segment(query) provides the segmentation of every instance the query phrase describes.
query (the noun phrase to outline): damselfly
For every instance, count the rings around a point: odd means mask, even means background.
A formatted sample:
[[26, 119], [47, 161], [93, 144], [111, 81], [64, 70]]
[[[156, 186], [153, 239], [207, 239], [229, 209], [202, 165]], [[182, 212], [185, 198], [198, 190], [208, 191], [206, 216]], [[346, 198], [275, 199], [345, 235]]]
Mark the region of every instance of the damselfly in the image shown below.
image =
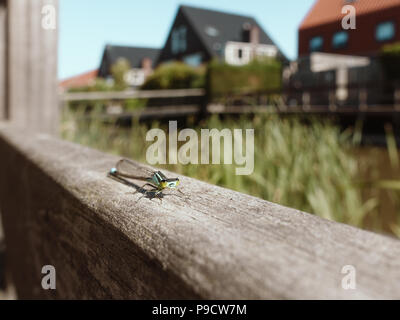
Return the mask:
[[[160, 171], [152, 171], [137, 164], [127, 159], [121, 159], [116, 165], [115, 167], [110, 170], [109, 174], [118, 178], [122, 177], [137, 180], [145, 181], [148, 182], [141, 187], [143, 191], [145, 186], [149, 186], [153, 188], [152, 190], [144, 190], [143, 197], [149, 193], [154, 193], [154, 197], [158, 195], [165, 189], [176, 189], [183, 194], [183, 192], [177, 188], [181, 181], [177, 178], [168, 178]], [[143, 172], [143, 175], [138, 175], [133, 172]]]

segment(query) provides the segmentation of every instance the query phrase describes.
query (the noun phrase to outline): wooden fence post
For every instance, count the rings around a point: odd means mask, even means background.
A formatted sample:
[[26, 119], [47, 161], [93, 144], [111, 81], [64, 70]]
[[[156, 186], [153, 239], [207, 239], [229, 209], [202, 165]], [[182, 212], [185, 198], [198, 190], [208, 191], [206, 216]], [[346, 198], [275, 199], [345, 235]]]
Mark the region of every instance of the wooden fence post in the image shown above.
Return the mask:
[[400, 110], [400, 86], [396, 86], [394, 92], [394, 102], [395, 110], [398, 111]]
[[19, 126], [41, 132], [56, 133], [58, 128], [58, 97], [57, 70], [58, 8], [58, 0], [8, 0], [7, 5], [7, 40], [6, 44], [7, 52], [7, 87], [8, 93], [7, 97], [8, 119]]
[[335, 103], [336, 99], [335, 100], [336, 96], [336, 92], [333, 90], [329, 90], [328, 94], [329, 104], [329, 110], [331, 111], [335, 111], [337, 110], [336, 101]]
[[311, 106], [310, 101], [311, 103], [311, 97], [309, 92], [303, 92], [302, 97], [302, 102], [303, 110], [307, 111], [310, 110]]
[[7, 20], [6, 11], [6, 0], [0, 0], [0, 120], [4, 120], [7, 119], [7, 103], [6, 105], [7, 97], [7, 84], [6, 80], [7, 72], [6, 49], [6, 24]]
[[359, 110], [363, 111], [367, 110], [368, 106], [367, 102], [368, 98], [368, 94], [367, 89], [363, 88], [362, 87], [359, 91]]

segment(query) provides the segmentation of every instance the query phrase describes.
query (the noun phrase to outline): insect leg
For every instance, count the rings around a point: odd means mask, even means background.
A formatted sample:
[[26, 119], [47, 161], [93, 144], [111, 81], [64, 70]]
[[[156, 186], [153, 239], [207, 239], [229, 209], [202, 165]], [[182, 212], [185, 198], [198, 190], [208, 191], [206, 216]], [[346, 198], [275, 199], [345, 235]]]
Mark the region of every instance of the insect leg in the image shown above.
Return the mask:
[[[142, 195], [136, 202], [137, 202], [143, 198], [143, 197], [147, 196], [147, 194], [156, 191], [154, 190], [158, 190], [158, 188], [155, 188], [151, 190], [145, 190], [145, 191]], [[153, 186], [150, 184], [149, 184], [149, 185]], [[137, 189], [136, 193], [138, 191]]]
[[150, 183], [147, 183], [145, 184], [138, 189], [132, 194], [134, 194], [138, 192], [140, 191], [138, 190], [144, 190], [146, 191], [145, 194], [147, 193], [147, 190], [144, 189], [145, 186], [150, 186], [154, 189], [158, 189], [156, 186]]

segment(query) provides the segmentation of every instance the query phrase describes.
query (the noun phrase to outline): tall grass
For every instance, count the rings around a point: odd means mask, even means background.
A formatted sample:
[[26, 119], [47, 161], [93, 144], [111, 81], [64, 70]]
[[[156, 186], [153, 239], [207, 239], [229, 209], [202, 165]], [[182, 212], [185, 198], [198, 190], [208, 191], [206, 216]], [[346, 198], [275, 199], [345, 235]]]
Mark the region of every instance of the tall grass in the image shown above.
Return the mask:
[[[359, 163], [353, 151], [354, 143], [349, 132], [342, 132], [333, 124], [319, 120], [309, 120], [306, 125], [298, 118], [281, 118], [276, 115], [258, 115], [252, 118], [228, 119], [220, 120], [217, 115], [194, 127], [199, 133], [201, 128], [239, 128], [244, 129], [252, 127], [255, 131], [255, 166], [253, 174], [246, 176], [235, 175], [236, 165], [166, 165], [170, 170], [215, 184], [253, 195], [277, 203], [315, 214], [328, 219], [363, 227], [366, 220], [380, 219], [377, 209], [378, 200], [375, 196], [363, 197]], [[72, 113], [67, 111], [64, 115], [61, 132], [63, 138], [122, 156], [145, 162], [145, 150], [152, 143], [145, 140], [149, 126], [136, 122], [129, 128], [124, 128], [97, 120], [88, 121], [83, 119], [79, 113]], [[162, 127], [167, 133], [167, 127], [155, 122], [151, 127]]]

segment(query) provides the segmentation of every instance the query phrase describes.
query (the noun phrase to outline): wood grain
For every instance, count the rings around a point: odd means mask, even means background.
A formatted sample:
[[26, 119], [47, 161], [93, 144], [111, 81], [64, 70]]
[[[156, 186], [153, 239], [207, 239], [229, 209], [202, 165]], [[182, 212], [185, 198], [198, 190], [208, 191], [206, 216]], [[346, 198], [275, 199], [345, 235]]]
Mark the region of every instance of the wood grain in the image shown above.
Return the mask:
[[0, 120], [6, 120], [8, 116], [7, 107], [7, 81], [6, 83], [7, 77], [7, 48], [6, 50], [7, 42], [6, 32], [7, 28], [6, 1], [5, 0], [0, 0]]
[[57, 62], [58, 24], [55, 30], [43, 28], [42, 23], [43, 18], [42, 9], [44, 5], [53, 5], [57, 10], [58, 6], [58, 0], [14, 0], [8, 1], [7, 16], [7, 52], [8, 64], [7, 85], [9, 119], [14, 123], [37, 131], [56, 134], [58, 126], [58, 105]]
[[[151, 298], [276, 299], [400, 299], [400, 242], [395, 239], [340, 224], [243, 194], [185, 177], [181, 177], [183, 190], [188, 198], [166, 194], [162, 201], [144, 198], [137, 203], [140, 194], [131, 194], [136, 189], [106, 177], [107, 172], [120, 158], [44, 135], [29, 134], [5, 124], [0, 124], [0, 202], [9, 259], [19, 298]], [[41, 267], [47, 264], [55, 265], [57, 272], [57, 290], [49, 291], [41, 289]], [[357, 290], [344, 290], [341, 285], [344, 275], [340, 272], [345, 264], [356, 267]]]

